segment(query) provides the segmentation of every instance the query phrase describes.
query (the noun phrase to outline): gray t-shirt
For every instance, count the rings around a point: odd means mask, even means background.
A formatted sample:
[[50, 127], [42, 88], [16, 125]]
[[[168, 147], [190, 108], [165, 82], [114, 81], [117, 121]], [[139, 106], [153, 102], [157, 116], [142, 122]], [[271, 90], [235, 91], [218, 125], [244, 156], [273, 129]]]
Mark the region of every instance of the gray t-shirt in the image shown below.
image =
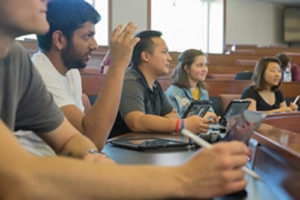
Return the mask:
[[123, 119], [127, 114], [133, 111], [139, 111], [148, 114], [163, 116], [169, 113], [173, 110], [173, 107], [160, 85], [158, 81], [154, 81], [153, 91], [149, 86], [144, 76], [140, 70], [136, 67], [131, 67], [126, 73], [125, 75], [123, 87], [120, 104], [118, 115], [109, 137], [113, 137], [122, 134], [127, 133], [132, 131], [128, 128]]
[[0, 117], [4, 122], [12, 131], [23, 130], [31, 130], [37, 133], [43, 133], [51, 131], [57, 128], [62, 122], [64, 117], [60, 109], [55, 104], [51, 95], [47, 90], [39, 74], [33, 65], [28, 54], [22, 46], [18, 42], [13, 42], [9, 54], [4, 58], [0, 59]]

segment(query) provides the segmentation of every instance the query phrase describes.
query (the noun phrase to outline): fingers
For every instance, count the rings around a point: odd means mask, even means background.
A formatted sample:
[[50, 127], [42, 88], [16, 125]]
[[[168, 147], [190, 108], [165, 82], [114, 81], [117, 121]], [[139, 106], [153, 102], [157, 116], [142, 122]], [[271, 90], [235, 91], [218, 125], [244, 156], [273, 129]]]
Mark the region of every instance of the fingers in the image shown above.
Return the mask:
[[108, 158], [105, 154], [100, 153], [96, 154], [92, 153], [87, 153], [84, 157], [83, 159], [86, 161], [92, 162], [96, 162], [104, 164], [115, 164], [115, 163], [112, 159]]
[[213, 145], [214, 150], [218, 152], [218, 153], [227, 154], [248, 154], [248, 149], [246, 145], [244, 143], [236, 141], [231, 141], [233, 142], [221, 142]]
[[207, 123], [212, 123], [212, 122], [216, 123], [218, 120], [218, 119], [215, 113], [207, 112], [204, 117], [205, 121], [209, 122]]
[[290, 104], [290, 108], [294, 111], [297, 111], [298, 110], [298, 106], [295, 104], [291, 102]]
[[243, 190], [246, 186], [247, 185], [247, 181], [245, 180], [241, 180], [239, 181], [235, 181], [225, 184], [222, 189], [223, 191], [222, 195], [223, 194], [224, 195], [232, 193]]
[[[114, 30], [112, 38], [112, 42], [113, 42], [117, 40], [129, 40], [131, 44], [131, 45], [135, 45], [136, 43], [139, 39], [138, 38], [134, 38], [133, 40], [134, 34], [135, 30], [136, 32], [137, 26], [132, 23], [134, 22], [129, 22], [125, 27], [121, 24]], [[124, 29], [122, 28], [124, 27]]]
[[236, 169], [240, 168], [246, 164], [248, 160], [247, 161], [247, 156], [243, 154], [239, 155], [237, 155], [223, 156], [223, 157], [219, 162], [219, 163], [216, 167], [220, 169]]

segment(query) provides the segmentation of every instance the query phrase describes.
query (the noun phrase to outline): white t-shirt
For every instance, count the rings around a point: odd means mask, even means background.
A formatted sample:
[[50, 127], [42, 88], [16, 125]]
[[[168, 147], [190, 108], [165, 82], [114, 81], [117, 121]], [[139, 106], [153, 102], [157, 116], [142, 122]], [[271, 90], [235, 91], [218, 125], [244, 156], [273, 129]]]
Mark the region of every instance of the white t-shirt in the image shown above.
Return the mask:
[[32, 60], [35, 66], [38, 70], [42, 78], [45, 83], [47, 88], [53, 96], [56, 103], [60, 108], [67, 105], [76, 105], [83, 113], [84, 107], [82, 103], [82, 91], [81, 78], [80, 73], [78, 69], [73, 69], [68, 71], [65, 76], [59, 73], [53, 65], [47, 56], [41, 52], [37, 52], [39, 53], [33, 55]]
[[[39, 52], [33, 55], [32, 60], [35, 66], [39, 72], [42, 78], [45, 83], [47, 88], [53, 96], [54, 100], [59, 107], [70, 105], [76, 105], [83, 113], [84, 107], [82, 101], [82, 90], [81, 79], [80, 74], [78, 69], [73, 69], [68, 71], [65, 76], [59, 73], [53, 65], [47, 56], [41, 52]], [[41, 156], [52, 156], [56, 155], [54, 151], [39, 137], [34, 133], [30, 131], [16, 131], [15, 134], [21, 144], [25, 149], [33, 154]]]

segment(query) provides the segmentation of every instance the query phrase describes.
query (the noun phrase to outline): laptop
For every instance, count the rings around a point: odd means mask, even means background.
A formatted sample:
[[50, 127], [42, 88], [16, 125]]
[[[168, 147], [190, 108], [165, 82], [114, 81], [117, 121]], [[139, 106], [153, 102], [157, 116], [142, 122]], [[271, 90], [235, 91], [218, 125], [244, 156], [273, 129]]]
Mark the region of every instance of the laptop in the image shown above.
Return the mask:
[[145, 137], [143, 138], [119, 138], [111, 141], [111, 142], [114, 146], [140, 151], [148, 151], [173, 150], [187, 150], [188, 148], [188, 142], [160, 138], [154, 137]]
[[201, 117], [204, 117], [206, 113], [209, 109], [211, 107], [211, 103], [213, 102], [206, 100], [194, 100], [188, 107], [184, 113], [182, 117], [185, 118], [189, 117], [193, 115], [197, 115]]

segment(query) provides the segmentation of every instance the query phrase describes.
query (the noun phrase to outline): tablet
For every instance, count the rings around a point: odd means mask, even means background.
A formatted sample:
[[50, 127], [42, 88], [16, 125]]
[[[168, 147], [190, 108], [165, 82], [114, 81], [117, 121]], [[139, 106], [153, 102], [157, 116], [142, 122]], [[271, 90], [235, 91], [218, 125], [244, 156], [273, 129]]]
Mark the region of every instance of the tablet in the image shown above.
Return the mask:
[[183, 116], [183, 118], [185, 118], [189, 117], [193, 115], [197, 115], [201, 117], [204, 117], [206, 113], [209, 109], [211, 105], [211, 102], [207, 100], [203, 100], [199, 101], [194, 100], [192, 102], [184, 113]]
[[188, 145], [188, 142], [167, 139], [152, 137], [147, 137], [143, 138], [121, 138], [114, 140], [110, 142], [115, 146], [129, 149], [141, 151], [152, 150], [174, 150], [172, 149], [181, 150], [186, 150]]
[[223, 140], [228, 141], [236, 140], [241, 141], [247, 144], [248, 144], [252, 134], [265, 118], [266, 114], [263, 112], [246, 110], [239, 114], [228, 117], [228, 123], [227, 121], [228, 131], [225, 136]]
[[226, 126], [227, 121], [228, 117], [241, 114], [246, 110], [247, 110], [251, 103], [251, 101], [247, 100], [232, 100], [227, 107], [225, 111], [223, 116], [222, 117], [219, 122], [221, 126]]

